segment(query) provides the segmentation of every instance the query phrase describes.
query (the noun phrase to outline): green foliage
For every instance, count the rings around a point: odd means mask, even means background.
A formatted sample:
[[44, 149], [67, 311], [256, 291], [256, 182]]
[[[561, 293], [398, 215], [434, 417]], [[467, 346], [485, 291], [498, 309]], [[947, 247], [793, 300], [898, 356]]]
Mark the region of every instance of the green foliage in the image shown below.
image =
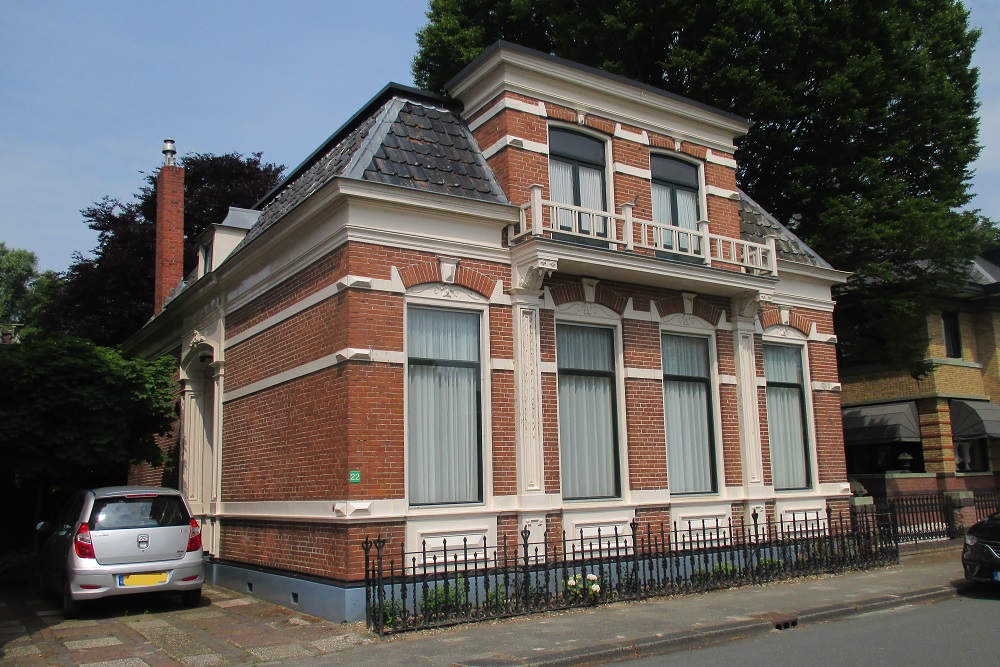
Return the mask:
[[[60, 331], [87, 338], [103, 345], [117, 345], [128, 339], [153, 315], [156, 198], [155, 172], [146, 176], [145, 183], [130, 203], [107, 197], [80, 212], [88, 226], [100, 234], [92, 257], [77, 254], [41, 323], [48, 331]], [[250, 208], [278, 184], [284, 166], [263, 162], [260, 152], [247, 157], [237, 153], [218, 155], [194, 153], [180, 158], [177, 163], [185, 169], [185, 275], [194, 268], [196, 261], [195, 239], [210, 225], [222, 222], [230, 206]]]
[[418, 32], [419, 50], [412, 67], [418, 85], [437, 91], [469, 61], [500, 38], [653, 85], [749, 118], [754, 124], [738, 149], [739, 185], [836, 268], [854, 273], [838, 294], [837, 328], [845, 356], [857, 362], [875, 361], [920, 374], [924, 354], [923, 317], [934, 308], [935, 300], [965, 285], [968, 261], [996, 238], [990, 222], [974, 212], [958, 212], [969, 202], [970, 164], [979, 154], [976, 92], [978, 75], [970, 60], [980, 33], [969, 28], [967, 11], [959, 0], [848, 0], [833, 3], [813, 0], [571, 0], [431, 0], [427, 25]]
[[447, 586], [442, 582], [426, 589], [422, 595], [418, 598], [421, 611], [425, 618], [432, 619], [442, 617], [447, 614], [455, 615], [463, 610], [467, 603], [467, 593], [465, 589], [465, 577], [459, 574], [454, 581], [450, 581]]
[[693, 572], [691, 578], [692, 583], [726, 582], [733, 579], [738, 572], [737, 568], [731, 563], [723, 562], [716, 562], [709, 570], [699, 569]]
[[174, 416], [175, 360], [168, 357], [152, 362], [124, 358], [117, 350], [99, 347], [88, 341], [67, 337], [34, 337], [18, 345], [0, 346], [0, 377], [4, 377], [4, 400], [0, 402], [0, 452], [17, 488], [68, 486], [82, 486], [90, 479], [107, 479], [114, 472], [121, 482], [129, 464], [145, 461], [160, 466], [163, 457], [154, 436], [169, 432]]
[[19, 333], [23, 335], [31, 334], [41, 311], [48, 302], [60, 279], [54, 272], [48, 271], [41, 273], [37, 272], [37, 256], [30, 251], [19, 249], [10, 249], [0, 241], [0, 324], [17, 324], [25, 326], [25, 330]]

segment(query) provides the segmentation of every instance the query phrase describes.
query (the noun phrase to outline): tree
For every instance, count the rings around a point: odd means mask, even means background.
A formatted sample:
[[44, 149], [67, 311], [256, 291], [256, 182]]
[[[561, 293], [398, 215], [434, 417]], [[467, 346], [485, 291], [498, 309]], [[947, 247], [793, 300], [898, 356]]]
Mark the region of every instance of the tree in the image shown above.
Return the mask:
[[[88, 226], [99, 233], [97, 246], [90, 257], [77, 254], [43, 319], [44, 326], [51, 331], [61, 331], [86, 338], [103, 345], [118, 345], [135, 333], [153, 314], [156, 200], [155, 183], [157, 172], [146, 175], [145, 183], [130, 203], [107, 197], [80, 212]], [[194, 153], [180, 158], [178, 162], [185, 170], [185, 276], [197, 262], [195, 240], [208, 226], [223, 221], [230, 206], [250, 208], [279, 183], [284, 166], [263, 162], [260, 152], [247, 157], [237, 153], [219, 155]]]
[[21, 249], [8, 249], [5, 243], [0, 242], [0, 325], [21, 325], [27, 327], [27, 333], [32, 331], [40, 316], [40, 312], [48, 303], [60, 280], [56, 272], [48, 271], [41, 273], [37, 272], [37, 256], [32, 252]]
[[936, 299], [964, 285], [969, 260], [995, 237], [990, 223], [975, 212], [960, 211], [970, 200], [970, 163], [978, 156], [977, 70], [969, 64], [980, 32], [969, 28], [967, 11], [958, 0], [740, 0], [597, 0], [569, 3], [556, 0], [431, 0], [428, 23], [418, 34], [419, 51], [412, 66], [417, 84], [435, 91], [490, 43], [505, 39], [672, 91], [750, 118], [754, 125], [738, 147], [739, 183], [747, 193], [795, 231], [834, 266], [855, 274], [838, 294], [837, 325], [843, 351], [857, 361], [874, 360], [921, 373], [925, 343], [918, 322], [933, 309]]
[[176, 359], [167, 356], [152, 362], [125, 358], [115, 349], [100, 347], [80, 338], [39, 336], [25, 339], [21, 344], [0, 346], [0, 377], [4, 377], [4, 397], [0, 404], [0, 450], [3, 454], [3, 486], [17, 497], [35, 497], [37, 508], [59, 490], [122, 482], [130, 464], [142, 462], [163, 465], [163, 456], [155, 438], [168, 432], [174, 421]]

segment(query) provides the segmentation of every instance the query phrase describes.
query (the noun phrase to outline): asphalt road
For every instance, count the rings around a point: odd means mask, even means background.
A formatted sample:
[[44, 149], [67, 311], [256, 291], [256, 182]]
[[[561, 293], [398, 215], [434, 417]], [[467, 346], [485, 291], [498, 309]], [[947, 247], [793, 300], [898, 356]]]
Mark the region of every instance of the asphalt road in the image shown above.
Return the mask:
[[715, 646], [627, 662], [628, 667], [716, 667], [723, 665], [774, 667], [778, 665], [807, 664], [811, 667], [873, 665], [941, 666], [950, 665], [994, 665], [1000, 663], [1000, 636], [996, 619], [1000, 613], [1000, 593], [971, 590], [960, 597], [932, 604], [909, 605], [857, 616], [840, 621], [803, 626]]

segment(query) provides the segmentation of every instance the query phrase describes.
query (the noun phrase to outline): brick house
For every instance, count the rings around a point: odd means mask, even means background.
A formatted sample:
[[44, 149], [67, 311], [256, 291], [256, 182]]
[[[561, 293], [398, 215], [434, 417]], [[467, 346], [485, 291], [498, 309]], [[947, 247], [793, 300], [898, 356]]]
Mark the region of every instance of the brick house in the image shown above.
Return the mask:
[[994, 249], [975, 259], [969, 268], [970, 284], [960, 293], [943, 303], [926, 321], [927, 344], [926, 360], [932, 364], [930, 373], [918, 380], [905, 371], [889, 371], [872, 367], [846, 367], [843, 371], [843, 408], [848, 474], [874, 495], [900, 495], [941, 491], [962, 493], [997, 488], [997, 474], [1000, 449], [1000, 304], [996, 296], [1000, 291], [1000, 249]]
[[[181, 484], [202, 519], [215, 581], [335, 619], [358, 619], [363, 613], [363, 538], [378, 534], [411, 550], [448, 543], [492, 544], [527, 527], [535, 540], [546, 530], [590, 534], [646, 523], [741, 519], [753, 512], [786, 519], [846, 506], [848, 500], [830, 287], [846, 279], [736, 188], [735, 142], [749, 129], [746, 120], [682, 97], [501, 41], [486, 51], [448, 84], [449, 99], [390, 84], [250, 211], [237, 210], [202, 237], [198, 270], [172, 292], [158, 291], [157, 315], [127, 345], [143, 356], [176, 355], [182, 399], [178, 433]], [[164, 205], [165, 244], [179, 247], [178, 212]], [[168, 193], [184, 173], [167, 164], [157, 189]], [[182, 275], [161, 263], [164, 287], [180, 284]], [[153, 481], [160, 471], [136, 469], [133, 481]]]

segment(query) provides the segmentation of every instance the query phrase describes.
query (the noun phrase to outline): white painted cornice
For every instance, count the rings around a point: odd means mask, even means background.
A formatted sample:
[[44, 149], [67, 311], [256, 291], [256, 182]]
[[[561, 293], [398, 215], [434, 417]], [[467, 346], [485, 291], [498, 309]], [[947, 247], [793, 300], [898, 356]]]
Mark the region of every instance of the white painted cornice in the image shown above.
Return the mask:
[[462, 79], [451, 82], [450, 94], [463, 102], [470, 117], [505, 91], [511, 91], [539, 101], [561, 105], [585, 113], [592, 113], [617, 123], [674, 136], [730, 153], [734, 151], [734, 140], [748, 132], [748, 124], [721, 112], [712, 111], [692, 102], [652, 92], [644, 88], [520, 51], [499, 48], [475, 68], [464, 73]]

